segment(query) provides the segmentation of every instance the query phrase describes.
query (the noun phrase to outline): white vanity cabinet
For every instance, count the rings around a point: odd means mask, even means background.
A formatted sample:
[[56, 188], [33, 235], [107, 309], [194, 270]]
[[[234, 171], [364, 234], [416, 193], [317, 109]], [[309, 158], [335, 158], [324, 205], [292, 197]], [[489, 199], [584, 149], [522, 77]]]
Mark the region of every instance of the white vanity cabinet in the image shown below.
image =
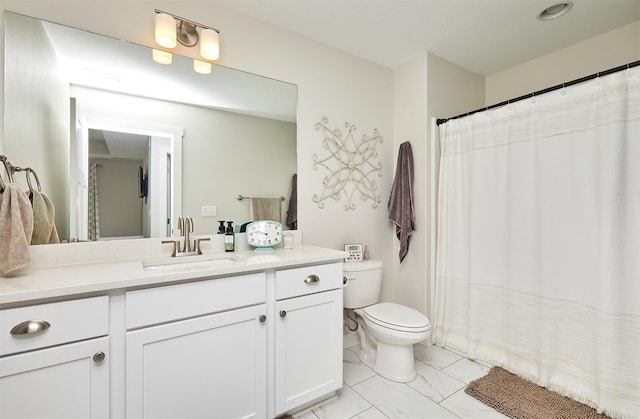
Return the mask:
[[251, 274], [128, 292], [126, 296], [126, 321], [128, 330], [126, 334], [126, 414], [128, 418], [266, 418], [267, 374], [266, 274], [262, 273]]
[[275, 271], [275, 337], [274, 341], [275, 371], [274, 383], [275, 391], [275, 415], [294, 410], [298, 407], [315, 401], [342, 387], [342, 263], [336, 263]]
[[117, 260], [96, 264], [71, 264], [50, 269], [35, 269], [23, 277], [8, 278], [0, 286], [0, 419], [75, 418], [221, 418], [225, 419], [250, 418], [271, 419], [286, 413], [293, 413], [332, 396], [342, 385], [342, 251], [301, 245], [293, 251], [237, 252], [235, 264], [196, 270], [145, 270], [138, 259]]
[[108, 296], [74, 300], [0, 310], [0, 418], [109, 418], [109, 353]]

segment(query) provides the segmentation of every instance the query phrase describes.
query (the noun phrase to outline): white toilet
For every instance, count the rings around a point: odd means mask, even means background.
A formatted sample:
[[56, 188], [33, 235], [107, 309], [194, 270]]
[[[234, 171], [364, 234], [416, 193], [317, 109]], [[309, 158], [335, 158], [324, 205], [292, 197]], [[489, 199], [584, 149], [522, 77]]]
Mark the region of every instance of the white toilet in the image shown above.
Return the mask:
[[354, 312], [361, 345], [359, 357], [362, 362], [387, 379], [398, 382], [408, 382], [413, 380], [416, 375], [412, 345], [425, 340], [429, 337], [431, 325], [429, 319], [421, 313], [408, 307], [392, 303], [378, 303], [382, 274], [382, 262], [377, 260], [369, 260], [360, 262], [350, 262], [342, 264], [346, 283], [344, 287], [344, 308]]

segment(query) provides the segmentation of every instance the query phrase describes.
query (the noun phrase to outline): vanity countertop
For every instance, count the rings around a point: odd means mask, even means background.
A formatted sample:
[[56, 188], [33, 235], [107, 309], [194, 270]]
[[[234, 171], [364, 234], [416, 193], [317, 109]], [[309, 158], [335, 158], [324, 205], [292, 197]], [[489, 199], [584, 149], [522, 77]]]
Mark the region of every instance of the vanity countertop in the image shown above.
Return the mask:
[[[0, 308], [43, 300], [66, 298], [90, 294], [105, 293], [116, 290], [155, 286], [202, 278], [211, 278], [236, 275], [244, 273], [342, 261], [345, 255], [343, 251], [307, 245], [301, 245], [291, 249], [278, 248], [270, 252], [249, 250], [243, 250], [227, 253], [206, 253], [200, 256], [189, 256], [180, 258], [156, 257], [90, 261], [29, 268], [11, 277], [0, 277]], [[144, 266], [155, 262], [164, 263], [168, 262], [177, 263], [187, 262], [186, 265], [165, 269], [144, 269]], [[219, 258], [220, 262], [206, 266], [209, 260]]]

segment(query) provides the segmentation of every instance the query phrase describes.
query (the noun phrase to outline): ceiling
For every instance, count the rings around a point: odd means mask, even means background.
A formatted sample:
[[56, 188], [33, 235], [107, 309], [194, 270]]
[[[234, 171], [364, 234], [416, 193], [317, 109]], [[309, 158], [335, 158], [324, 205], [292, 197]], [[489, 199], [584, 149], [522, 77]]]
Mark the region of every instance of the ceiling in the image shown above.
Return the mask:
[[308, 37], [390, 68], [396, 68], [418, 55], [427, 51], [483, 76], [487, 76], [633, 22], [640, 19], [640, 0], [573, 0], [573, 6], [569, 13], [550, 21], [537, 20], [538, 13], [562, 0], [208, 0], [214, 3]]
[[143, 161], [148, 154], [149, 136], [143, 135], [102, 130], [89, 129], [89, 158], [94, 158], [129, 159], [134, 160]]

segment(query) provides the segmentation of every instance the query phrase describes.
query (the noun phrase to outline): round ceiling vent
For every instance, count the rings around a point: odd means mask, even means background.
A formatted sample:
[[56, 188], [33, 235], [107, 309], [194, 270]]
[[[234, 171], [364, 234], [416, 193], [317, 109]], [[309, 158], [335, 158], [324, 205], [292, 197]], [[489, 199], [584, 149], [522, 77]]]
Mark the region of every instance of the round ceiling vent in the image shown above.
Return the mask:
[[538, 14], [537, 18], [540, 20], [549, 20], [554, 19], [561, 16], [565, 14], [572, 8], [573, 4], [571, 1], [565, 1], [548, 7], [543, 10]]

